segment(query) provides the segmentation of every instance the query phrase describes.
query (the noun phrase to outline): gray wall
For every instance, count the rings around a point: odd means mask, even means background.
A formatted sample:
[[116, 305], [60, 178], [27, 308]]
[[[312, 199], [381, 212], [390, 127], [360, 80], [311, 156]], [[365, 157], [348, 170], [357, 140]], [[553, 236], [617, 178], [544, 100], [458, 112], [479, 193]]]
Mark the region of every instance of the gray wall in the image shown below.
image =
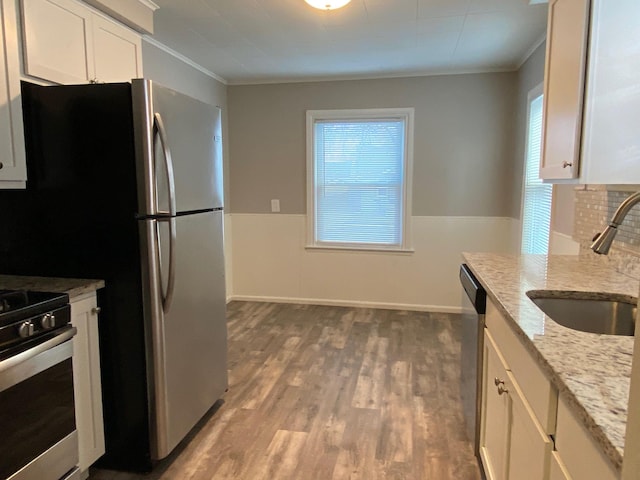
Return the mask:
[[142, 51], [144, 76], [172, 89], [176, 90], [200, 100], [206, 103], [220, 107], [222, 111], [223, 127], [225, 197], [227, 206], [229, 197], [229, 157], [228, 153], [229, 147], [227, 112], [227, 86], [206, 74], [159, 48], [143, 40], [142, 45]]
[[[520, 218], [521, 211], [523, 170], [525, 150], [526, 130], [527, 96], [530, 90], [543, 82], [546, 43], [542, 43], [517, 72], [517, 83], [516, 87], [517, 103], [515, 114], [514, 159], [512, 163], [512, 183], [511, 202], [512, 210], [510, 215], [514, 218]], [[554, 185], [552, 223], [551, 227], [554, 231], [568, 235], [573, 233], [575, 196], [574, 185]]]
[[510, 216], [514, 218], [520, 218], [521, 213], [523, 172], [526, 134], [527, 97], [530, 90], [543, 82], [544, 74], [545, 53], [546, 43], [543, 42], [521, 67], [517, 72], [516, 87], [516, 104], [514, 121], [515, 129], [514, 137], [513, 160], [511, 164], [511, 185]]
[[516, 73], [492, 73], [370, 80], [235, 86], [228, 86], [230, 149], [232, 160], [230, 185], [232, 213], [270, 213], [270, 199], [280, 198], [282, 213], [299, 214], [306, 212], [305, 112], [309, 109], [329, 109], [407, 107], [415, 107], [413, 214], [425, 216], [508, 216], [512, 214], [510, 181], [512, 177], [513, 119], [515, 100]]

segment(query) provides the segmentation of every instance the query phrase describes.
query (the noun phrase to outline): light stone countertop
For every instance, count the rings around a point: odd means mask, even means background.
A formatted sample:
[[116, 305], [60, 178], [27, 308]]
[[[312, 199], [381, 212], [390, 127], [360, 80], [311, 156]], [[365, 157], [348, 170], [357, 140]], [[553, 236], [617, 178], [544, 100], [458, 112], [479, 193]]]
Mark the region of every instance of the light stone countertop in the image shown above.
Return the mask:
[[103, 280], [89, 279], [77, 279], [61, 278], [43, 277], [8, 275], [0, 275], [0, 289], [13, 290], [27, 290], [48, 292], [61, 293], [68, 293], [71, 302], [74, 298], [84, 294], [94, 292], [99, 289], [104, 288], [105, 284]]
[[637, 303], [640, 282], [614, 270], [605, 258], [594, 254], [575, 256], [515, 255], [484, 253], [463, 253], [464, 260], [487, 291], [488, 295], [507, 319], [512, 319], [509, 323], [524, 345], [534, 356], [576, 415], [580, 418], [616, 471], [621, 472], [623, 455], [634, 337], [585, 333], [561, 326], [546, 316], [526, 295], [526, 291], [538, 289], [579, 292], [598, 292], [619, 294]]

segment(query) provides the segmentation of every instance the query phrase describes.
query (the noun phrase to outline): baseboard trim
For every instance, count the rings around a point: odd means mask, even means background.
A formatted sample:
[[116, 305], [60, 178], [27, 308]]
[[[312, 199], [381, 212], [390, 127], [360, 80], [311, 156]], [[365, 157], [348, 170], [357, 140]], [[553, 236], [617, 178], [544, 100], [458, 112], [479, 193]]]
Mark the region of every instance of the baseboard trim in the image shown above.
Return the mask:
[[331, 306], [353, 307], [395, 310], [400, 310], [417, 311], [439, 313], [450, 313], [457, 314], [462, 313], [462, 308], [442, 305], [398, 304], [394, 303], [355, 301], [309, 298], [285, 297], [253, 296], [249, 295], [233, 295], [227, 298], [227, 304], [231, 301], [245, 301], [275, 303], [300, 304]]

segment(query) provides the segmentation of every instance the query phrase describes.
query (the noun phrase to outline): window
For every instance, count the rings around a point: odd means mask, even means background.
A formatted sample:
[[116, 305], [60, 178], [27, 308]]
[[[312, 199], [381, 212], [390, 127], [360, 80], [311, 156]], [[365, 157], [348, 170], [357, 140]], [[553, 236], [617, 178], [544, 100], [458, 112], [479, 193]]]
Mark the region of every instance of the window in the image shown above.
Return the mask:
[[410, 194], [412, 163], [413, 108], [398, 109], [307, 111], [307, 178], [308, 246], [315, 247], [396, 250], [405, 250], [409, 247]]
[[522, 218], [522, 240], [521, 249], [522, 253], [537, 254], [547, 254], [549, 245], [550, 226], [552, 202], [552, 185], [543, 183], [539, 176], [541, 149], [543, 102], [542, 87], [538, 86], [529, 93], [528, 100], [527, 131], [525, 154]]

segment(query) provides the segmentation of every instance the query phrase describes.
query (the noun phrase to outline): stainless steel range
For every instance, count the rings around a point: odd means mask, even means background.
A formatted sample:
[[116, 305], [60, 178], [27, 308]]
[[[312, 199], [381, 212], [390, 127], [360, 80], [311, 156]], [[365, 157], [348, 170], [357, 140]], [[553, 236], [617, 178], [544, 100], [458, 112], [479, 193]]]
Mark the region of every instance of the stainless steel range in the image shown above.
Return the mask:
[[70, 325], [70, 309], [68, 296], [64, 294], [0, 290], [0, 452], [0, 480], [54, 480], [79, 478], [78, 461], [78, 447], [75, 420], [72, 367], [72, 338], [77, 330]]

